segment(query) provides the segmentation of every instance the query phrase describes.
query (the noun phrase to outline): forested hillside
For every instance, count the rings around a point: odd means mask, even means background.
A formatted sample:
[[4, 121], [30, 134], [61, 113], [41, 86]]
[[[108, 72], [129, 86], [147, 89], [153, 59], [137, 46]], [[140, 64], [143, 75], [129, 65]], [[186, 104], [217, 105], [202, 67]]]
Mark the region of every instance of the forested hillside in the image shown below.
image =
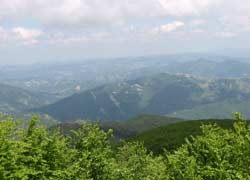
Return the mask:
[[250, 180], [250, 0], [67, 0], [0, 0], [0, 180]]
[[[149, 115], [144, 114], [130, 119], [126, 121], [103, 121], [93, 122], [91, 123], [96, 123], [100, 125], [100, 126], [103, 130], [107, 131], [110, 129], [114, 130], [113, 131], [114, 139], [119, 141], [120, 140], [125, 140], [125, 139], [133, 137], [143, 132], [159, 127], [169, 124], [171, 124], [184, 121], [183, 119], [172, 118], [163, 116]], [[60, 132], [65, 135], [69, 135], [70, 134], [72, 130], [78, 130], [80, 129], [82, 125], [81, 124], [87, 121], [77, 121], [79, 122], [65, 123], [61, 123], [51, 128], [60, 128]]]
[[17, 179], [46, 179], [59, 180], [77, 179], [113, 180], [121, 179], [128, 180], [142, 180], [146, 179], [155, 180], [168, 180], [181, 179], [185, 180], [194, 179], [240, 179], [250, 179], [249, 169], [250, 159], [249, 153], [250, 149], [250, 127], [242, 118], [239, 114], [236, 114], [236, 120], [233, 125], [233, 129], [225, 129], [217, 125], [208, 125], [202, 126], [202, 133], [196, 137], [189, 137], [183, 145], [174, 152], [170, 152], [166, 151], [159, 155], [154, 155], [139, 142], [124, 144], [116, 150], [112, 150], [109, 140], [112, 135], [112, 130], [105, 132], [97, 125], [93, 125], [85, 123], [80, 130], [72, 132], [71, 136], [66, 137], [62, 135], [56, 130], [51, 132], [37, 124], [37, 119], [33, 118], [30, 122], [28, 128], [21, 128], [18, 122], [8, 118], [0, 121], [0, 179], [8, 180]]
[[143, 132], [129, 139], [129, 141], [133, 142], [135, 141], [139, 141], [144, 143], [145, 147], [156, 154], [162, 153], [165, 151], [163, 150], [173, 151], [179, 148], [184, 142], [185, 144], [185, 139], [191, 137], [191, 136], [195, 137], [202, 134], [202, 129], [200, 128], [202, 125], [215, 124], [225, 129], [232, 129], [234, 121], [232, 120], [214, 120], [210, 119], [212, 120], [204, 120], [188, 121], [171, 124], [163, 126], [157, 128], [153, 128], [145, 132]]
[[189, 119], [228, 118], [228, 114], [232, 113], [233, 109], [243, 113], [246, 117], [250, 117], [250, 111], [246, 106], [250, 101], [250, 79], [246, 78], [204, 78], [187, 75], [174, 75], [163, 73], [152, 76], [148, 76], [134, 80], [118, 83], [106, 85], [71, 96], [55, 103], [38, 109], [34, 109], [35, 112], [40, 112], [48, 114], [61, 121], [73, 121], [79, 119], [99, 120], [103, 121], [108, 120], [125, 120], [144, 113], [158, 115], [165, 115]]
[[33, 93], [23, 89], [4, 84], [0, 84], [0, 113], [9, 114], [9, 113], [13, 113], [22, 112], [31, 108], [43, 106], [49, 103], [49, 98], [51, 97], [45, 94], [41, 94]]

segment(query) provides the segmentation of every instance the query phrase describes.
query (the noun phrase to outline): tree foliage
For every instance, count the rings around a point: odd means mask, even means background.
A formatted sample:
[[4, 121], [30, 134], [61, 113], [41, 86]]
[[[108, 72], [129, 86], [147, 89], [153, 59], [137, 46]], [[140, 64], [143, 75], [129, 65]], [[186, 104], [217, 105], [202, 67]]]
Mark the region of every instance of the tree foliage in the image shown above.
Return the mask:
[[9, 118], [0, 121], [0, 179], [7, 180], [35, 180], [39, 179], [44, 180], [118, 180], [122, 179], [127, 180], [170, 180], [174, 179], [191, 180], [200, 180], [204, 179], [209, 180], [225, 180], [250, 179], [250, 127], [245, 123], [240, 114], [236, 113], [236, 119], [233, 129], [224, 129], [214, 124], [202, 126], [202, 135], [195, 137], [190, 137], [179, 149], [174, 152], [166, 152], [161, 155], [155, 156], [145, 148], [141, 142], [131, 143], [125, 143], [117, 149], [112, 149], [109, 141], [113, 131], [104, 132], [98, 125], [84, 123], [81, 129], [72, 132], [71, 136], [64, 136], [59, 133], [59, 130], [49, 131], [44, 127], [39, 125], [37, 117], [32, 118], [27, 128], [20, 127], [20, 122]]

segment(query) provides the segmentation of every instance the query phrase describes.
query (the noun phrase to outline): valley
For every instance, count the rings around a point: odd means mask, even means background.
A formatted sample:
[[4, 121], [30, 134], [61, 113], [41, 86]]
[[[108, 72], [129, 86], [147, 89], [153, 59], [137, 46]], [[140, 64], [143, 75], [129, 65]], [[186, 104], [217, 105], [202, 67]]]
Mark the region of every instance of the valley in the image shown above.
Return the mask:
[[[107, 172], [113, 172], [103, 179], [123, 179], [134, 173], [129, 170], [138, 168], [138, 161], [141, 168], [152, 167], [149, 174], [153, 171], [157, 174], [152, 178], [159, 180], [159, 174], [167, 174], [163, 179], [167, 177], [182, 179], [190, 174], [190, 169], [202, 168], [206, 166], [207, 159], [203, 164], [203, 158], [210, 159], [213, 165], [221, 163], [220, 158], [229, 157], [225, 160], [230, 164], [241, 159], [245, 164], [245, 158], [248, 153], [249, 141], [249, 121], [244, 121], [244, 118], [250, 119], [250, 65], [246, 60], [221, 56], [186, 55], [157, 56], [117, 59], [103, 61], [83, 62], [63, 64], [36, 65], [17, 67], [5, 67], [0, 75], [0, 165], [6, 168], [5, 172], [10, 172], [15, 177], [20, 177], [16, 173], [32, 167], [32, 171], [27, 171], [24, 175], [28, 174], [33, 177], [40, 177], [41, 167], [45, 169], [50, 167], [50, 173], [61, 172], [67, 175], [57, 174], [55, 179], [72, 179], [87, 179], [81, 176], [82, 169], [75, 174], [78, 166], [92, 173], [91, 177], [95, 177], [95, 169], [110, 168]], [[44, 170], [42, 174], [47, 177], [53, 177]], [[240, 169], [245, 169], [249, 163], [242, 165]], [[120, 172], [129, 174], [121, 178]], [[134, 180], [138, 180], [136, 171]], [[192, 161], [181, 167], [188, 160]], [[239, 163], [232, 168], [239, 168]], [[0, 180], [2, 175], [0, 167]], [[12, 167], [18, 167], [14, 171]], [[177, 166], [179, 172], [175, 172]], [[179, 175], [183, 171], [185, 175]], [[243, 151], [245, 156], [241, 157]], [[218, 156], [220, 160], [215, 160]], [[209, 179], [204, 175], [204, 179]]]
[[250, 0], [228, 1], [222, 0], [64, 0], [0, 0], [0, 180], [250, 180], [250, 23]]
[[249, 110], [245, 106], [250, 100], [250, 79], [246, 78], [203, 78], [190, 75], [174, 75], [165, 73], [161, 73], [153, 76], [145, 77], [125, 82], [106, 85], [71, 96], [55, 103], [41, 108], [35, 109], [35, 111], [48, 114], [57, 119], [64, 121], [71, 121], [75, 119], [79, 119], [100, 120], [104, 121], [111, 120], [125, 120], [144, 113], [158, 115], [164, 115], [187, 119], [190, 118], [198, 119], [219, 118], [227, 118], [231, 114], [233, 109], [243, 113], [246, 117], [250, 117]]
[[2, 83], [0, 111], [4, 114], [31, 114], [36, 113], [48, 115], [57, 121], [66, 122], [72, 122], [82, 119], [106, 121], [124, 121], [142, 114], [148, 114], [165, 116], [185, 119], [232, 118], [231, 113], [234, 111], [242, 112], [247, 118], [250, 117], [250, 110], [247, 108], [250, 101], [250, 82], [249, 78], [250, 66], [244, 58], [233, 58], [221, 56], [198, 54], [179, 54], [174, 55], [139, 57], [115, 59], [105, 61], [97, 60], [67, 64], [62, 64], [32, 65], [19, 67], [11, 66], [6, 67], [1, 73], [0, 83]]

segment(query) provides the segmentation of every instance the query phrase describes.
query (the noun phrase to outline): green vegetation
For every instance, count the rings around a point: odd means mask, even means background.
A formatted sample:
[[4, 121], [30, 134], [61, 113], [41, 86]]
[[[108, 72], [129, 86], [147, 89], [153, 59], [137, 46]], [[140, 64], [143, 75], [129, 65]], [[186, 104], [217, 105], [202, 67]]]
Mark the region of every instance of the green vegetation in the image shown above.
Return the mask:
[[226, 118], [231, 119], [232, 117], [231, 112], [237, 110], [237, 112], [241, 112], [242, 114], [247, 115], [248, 119], [250, 116], [250, 112], [249, 105], [250, 107], [250, 102], [249, 102], [242, 100], [228, 100], [224, 101], [215, 103], [207, 104], [192, 108], [193, 109], [188, 109], [179, 111], [169, 114], [166, 115], [170, 117], [175, 117], [189, 119], [206, 119], [210, 118], [217, 119], [222, 119]]
[[127, 141], [135, 142], [133, 141], [139, 141], [144, 143], [145, 147], [156, 154], [160, 154], [164, 152], [165, 149], [169, 151], [173, 151], [179, 148], [184, 142], [185, 144], [185, 139], [191, 136], [195, 136], [203, 134], [202, 133], [202, 129], [199, 127], [203, 126], [201, 125], [216, 124], [223, 128], [228, 129], [232, 128], [233, 126], [233, 120], [196, 120], [194, 121], [188, 121], [176, 123], [149, 130], [131, 138]]
[[234, 110], [241, 112], [248, 118], [250, 117], [250, 111], [246, 108], [250, 101], [250, 78], [204, 78], [187, 75], [173, 75], [165, 73], [155, 75], [147, 76], [133, 80], [120, 83], [109, 84], [68, 97], [50, 105], [33, 110], [36, 112], [46, 113], [62, 122], [71, 122], [77, 119], [89, 119], [93, 121], [100, 119], [103, 121], [111, 120], [116, 121], [126, 120], [144, 113], [146, 114], [163, 115], [180, 118], [193, 119], [227, 118], [230, 113]]
[[43, 127], [38, 125], [36, 118], [32, 118], [27, 128], [23, 128], [19, 126], [19, 122], [9, 118], [0, 121], [0, 179], [7, 180], [17, 179], [24, 180], [48, 179], [55, 180], [71, 179], [82, 180], [116, 180], [120, 179], [129, 180], [173, 180], [177, 179], [188, 180], [192, 179], [197, 180], [212, 180], [216, 179], [221, 180], [230, 179], [235, 180], [250, 179], [250, 174], [249, 170], [250, 166], [250, 127], [247, 123], [243, 121], [241, 116], [236, 113], [236, 120], [233, 124], [233, 129], [225, 129], [217, 125], [203, 125], [200, 135], [188, 138], [182, 146], [172, 153], [167, 151], [159, 155], [155, 156], [146, 150], [141, 143], [133, 142], [126, 143], [116, 150], [112, 150], [109, 140], [112, 135], [112, 131], [105, 132], [97, 125], [86, 123], [83, 124], [81, 129], [72, 132], [71, 136], [64, 136], [60, 134], [58, 130], [52, 132]]
[[59, 124], [59, 121], [56, 120], [50, 116], [46, 114], [17, 114], [14, 116], [12, 116], [16, 119], [22, 119], [23, 125], [24, 126], [28, 126], [30, 119], [35, 116], [39, 119], [41, 125], [45, 126], [49, 128], [53, 127]]
[[183, 119], [167, 117], [165, 116], [161, 116], [153, 115], [143, 114], [124, 122], [119, 122], [122, 124], [124, 124], [127, 129], [133, 129], [138, 133], [140, 133], [146, 131], [150, 129], [156, 128], [161, 126], [178, 122], [183, 121], [184, 121]]
[[[144, 114], [128, 120], [126, 121], [113, 121], [101, 122], [97, 122], [103, 130], [107, 131], [112, 128], [114, 137], [116, 140], [125, 139], [132, 137], [141, 133], [148, 130], [152, 129], [169, 124], [176, 123], [176, 122], [185, 121], [181, 119], [167, 117], [163, 116], [151, 115]], [[66, 135], [70, 134], [71, 129], [72, 130], [77, 130], [81, 128], [81, 120], [80, 122], [76, 121], [75, 123], [62, 123], [57, 125], [56, 127], [59, 127], [62, 134]]]

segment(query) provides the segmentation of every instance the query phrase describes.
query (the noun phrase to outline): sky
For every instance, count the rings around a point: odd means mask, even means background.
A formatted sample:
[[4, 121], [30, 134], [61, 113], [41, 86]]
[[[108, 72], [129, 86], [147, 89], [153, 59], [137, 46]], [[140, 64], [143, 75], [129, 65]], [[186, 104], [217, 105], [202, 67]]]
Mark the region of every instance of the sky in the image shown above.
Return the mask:
[[228, 54], [247, 52], [250, 48], [250, 0], [0, 0], [0, 64], [18, 64], [52, 62], [77, 60], [89, 58], [107, 58], [133, 56], [190, 52], [206, 52]]

